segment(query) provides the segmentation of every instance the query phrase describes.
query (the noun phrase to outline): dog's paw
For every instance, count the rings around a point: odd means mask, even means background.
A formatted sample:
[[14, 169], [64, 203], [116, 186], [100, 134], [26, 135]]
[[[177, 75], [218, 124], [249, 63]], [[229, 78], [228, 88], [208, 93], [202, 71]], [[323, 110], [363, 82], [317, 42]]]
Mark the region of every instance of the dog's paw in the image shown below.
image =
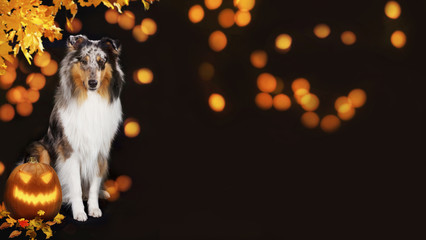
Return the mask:
[[98, 208], [89, 208], [89, 216], [96, 218], [98, 218], [102, 216], [102, 211]]
[[101, 190], [99, 194], [100, 198], [105, 199], [109, 199], [110, 198], [110, 194], [106, 191], [105, 190]]
[[87, 215], [84, 211], [82, 212], [78, 212], [74, 214], [73, 215], [74, 219], [78, 221], [83, 222], [87, 220], [88, 219]]

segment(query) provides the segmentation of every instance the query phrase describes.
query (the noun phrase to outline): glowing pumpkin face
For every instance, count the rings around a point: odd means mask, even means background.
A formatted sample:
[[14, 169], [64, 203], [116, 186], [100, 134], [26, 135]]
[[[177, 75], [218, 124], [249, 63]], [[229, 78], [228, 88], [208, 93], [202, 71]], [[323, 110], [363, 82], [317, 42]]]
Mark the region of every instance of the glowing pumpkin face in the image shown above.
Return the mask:
[[44, 219], [53, 219], [60, 210], [62, 199], [62, 193], [59, 180], [53, 168], [46, 164], [35, 161], [32, 161], [27, 163], [17, 166], [10, 175], [6, 183], [5, 200], [5, 204], [7, 209], [15, 219], [20, 218], [32, 219], [38, 215], [37, 212], [42, 209], [45, 213], [42, 217]]

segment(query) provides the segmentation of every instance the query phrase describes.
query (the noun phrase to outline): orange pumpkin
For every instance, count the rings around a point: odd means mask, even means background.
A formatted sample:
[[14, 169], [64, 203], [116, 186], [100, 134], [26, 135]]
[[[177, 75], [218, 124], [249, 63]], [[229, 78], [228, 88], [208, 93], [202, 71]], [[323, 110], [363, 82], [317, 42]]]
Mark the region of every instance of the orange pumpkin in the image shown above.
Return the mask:
[[47, 220], [51, 220], [56, 216], [60, 209], [62, 201], [62, 193], [60, 183], [55, 170], [50, 166], [46, 164], [37, 162], [33, 157], [30, 162], [17, 166], [12, 172], [7, 180], [4, 200], [6, 208], [11, 214], [12, 217], [16, 219], [20, 218], [33, 219], [38, 216], [37, 212], [42, 209], [45, 213], [41, 218]]

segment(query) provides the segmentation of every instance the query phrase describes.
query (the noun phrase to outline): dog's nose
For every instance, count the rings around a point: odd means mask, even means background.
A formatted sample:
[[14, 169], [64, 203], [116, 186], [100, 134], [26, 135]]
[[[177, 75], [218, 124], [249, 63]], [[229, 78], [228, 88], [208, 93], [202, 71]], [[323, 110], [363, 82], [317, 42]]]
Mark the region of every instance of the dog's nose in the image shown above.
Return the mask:
[[95, 88], [97, 85], [99, 83], [95, 80], [89, 80], [88, 83], [91, 88]]

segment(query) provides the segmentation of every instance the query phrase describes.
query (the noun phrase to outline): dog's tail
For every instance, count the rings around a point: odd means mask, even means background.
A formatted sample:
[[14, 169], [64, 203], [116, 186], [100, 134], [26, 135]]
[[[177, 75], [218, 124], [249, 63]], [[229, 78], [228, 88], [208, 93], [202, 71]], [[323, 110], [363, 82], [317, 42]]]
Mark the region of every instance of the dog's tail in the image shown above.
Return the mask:
[[50, 157], [49, 153], [47, 149], [43, 144], [42, 141], [35, 141], [27, 147], [25, 154], [24, 159], [23, 159], [25, 163], [27, 162], [36, 160], [36, 161], [50, 165], [51, 160]]

